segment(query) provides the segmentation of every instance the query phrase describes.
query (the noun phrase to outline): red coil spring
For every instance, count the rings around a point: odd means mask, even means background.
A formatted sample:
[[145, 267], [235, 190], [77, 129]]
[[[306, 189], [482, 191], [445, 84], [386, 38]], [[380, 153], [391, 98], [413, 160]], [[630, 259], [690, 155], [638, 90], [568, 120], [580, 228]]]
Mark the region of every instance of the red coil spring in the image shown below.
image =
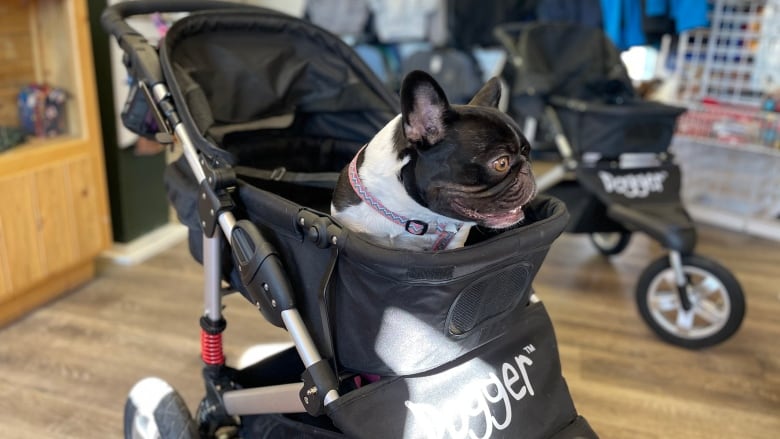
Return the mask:
[[201, 332], [201, 356], [203, 361], [208, 365], [223, 365], [225, 361], [222, 344], [222, 333], [214, 334], [210, 334], [202, 329]]

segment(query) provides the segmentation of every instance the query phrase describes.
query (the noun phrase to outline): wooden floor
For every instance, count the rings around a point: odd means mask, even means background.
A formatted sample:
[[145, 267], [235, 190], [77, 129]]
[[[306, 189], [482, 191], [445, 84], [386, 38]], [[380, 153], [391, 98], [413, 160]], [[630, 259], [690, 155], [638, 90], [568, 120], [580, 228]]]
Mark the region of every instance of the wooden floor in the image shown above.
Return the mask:
[[[603, 438], [768, 438], [780, 435], [780, 244], [701, 226], [699, 253], [716, 258], [735, 273], [747, 293], [748, 309], [744, 325], [734, 337], [713, 349], [691, 352], [660, 342], [646, 327], [635, 310], [633, 290], [639, 272], [662, 251], [642, 236], [635, 237], [627, 252], [609, 261], [597, 255], [584, 236], [565, 235], [556, 242], [535, 283], [538, 295], [545, 302], [555, 324], [565, 374], [577, 408]], [[151, 375], [161, 376], [179, 390], [193, 410], [202, 394], [199, 359], [198, 319], [201, 311], [201, 268], [189, 256], [183, 244], [145, 263], [130, 267], [103, 265], [96, 280], [0, 331], [0, 437], [71, 438], [121, 438], [123, 407], [128, 390], [138, 379]], [[225, 303], [228, 328], [225, 336], [229, 361], [234, 362], [250, 345], [287, 340], [286, 334], [266, 324], [239, 296], [230, 296]]]

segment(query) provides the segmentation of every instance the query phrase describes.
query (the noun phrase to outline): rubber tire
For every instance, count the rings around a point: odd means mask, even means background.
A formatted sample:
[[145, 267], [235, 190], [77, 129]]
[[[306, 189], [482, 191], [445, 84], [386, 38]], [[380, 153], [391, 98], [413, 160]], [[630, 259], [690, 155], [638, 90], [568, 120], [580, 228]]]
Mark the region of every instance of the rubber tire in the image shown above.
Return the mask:
[[651, 314], [648, 303], [649, 290], [654, 278], [671, 267], [668, 256], [664, 256], [652, 262], [641, 274], [636, 289], [636, 300], [639, 311], [648, 326], [663, 340], [677, 346], [689, 349], [702, 349], [716, 345], [730, 338], [739, 328], [744, 318], [746, 306], [744, 293], [738, 281], [730, 271], [713, 260], [697, 255], [682, 256], [683, 267], [693, 267], [706, 271], [721, 282], [730, 301], [731, 311], [723, 327], [713, 334], [703, 338], [685, 338], [669, 332], [660, 325]]
[[590, 241], [594, 246], [602, 255], [607, 256], [617, 255], [626, 249], [631, 239], [631, 232], [625, 231], [618, 232], [611, 232], [608, 234], [619, 234], [619, 238], [616, 244], [610, 247], [604, 247], [597, 241], [595, 237], [598, 233], [593, 233], [589, 234]]
[[[158, 434], [153, 438], [166, 439], [199, 439], [198, 428], [180, 394], [171, 388], [163, 381], [156, 378], [145, 378], [137, 383], [126, 400], [124, 415], [124, 439], [137, 439], [134, 435], [134, 427], [137, 417], [144, 413], [153, 413], [153, 422], [157, 425]], [[145, 388], [152, 386], [158, 390], [167, 385], [168, 391], [151, 392], [152, 397], [142, 403], [147, 407], [139, 407], [132, 396], [133, 392]]]

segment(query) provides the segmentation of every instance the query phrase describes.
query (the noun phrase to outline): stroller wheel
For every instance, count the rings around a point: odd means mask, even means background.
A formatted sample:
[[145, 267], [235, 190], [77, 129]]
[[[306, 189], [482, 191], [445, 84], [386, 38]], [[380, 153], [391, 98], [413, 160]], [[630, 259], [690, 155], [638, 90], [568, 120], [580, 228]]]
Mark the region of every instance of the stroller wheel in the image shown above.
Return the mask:
[[[682, 264], [687, 283], [683, 291], [677, 287], [675, 274], [667, 257], [660, 258], [647, 267], [640, 277], [636, 292], [636, 298], [639, 310], [645, 321], [658, 336], [666, 341], [679, 346], [691, 349], [698, 349], [715, 345], [727, 339], [737, 331], [742, 322], [745, 311], [745, 299], [741, 286], [731, 272], [712, 260], [696, 255], [682, 256]], [[682, 299], [681, 294], [686, 294], [687, 301]]]
[[592, 233], [589, 235], [590, 239], [593, 244], [601, 254], [607, 256], [619, 254], [628, 246], [631, 236], [631, 232], [625, 231], [619, 232], [610, 232]]
[[198, 438], [197, 426], [193, 420], [185, 403], [179, 394], [164, 381], [158, 378], [149, 377], [140, 381], [132, 388], [125, 404], [124, 423], [124, 439], [194, 439]]

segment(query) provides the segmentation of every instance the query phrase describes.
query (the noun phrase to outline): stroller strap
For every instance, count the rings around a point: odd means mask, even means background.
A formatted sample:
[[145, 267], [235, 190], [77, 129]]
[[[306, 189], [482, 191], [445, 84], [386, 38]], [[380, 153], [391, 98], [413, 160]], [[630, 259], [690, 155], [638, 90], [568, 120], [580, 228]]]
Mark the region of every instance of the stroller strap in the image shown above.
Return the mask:
[[236, 166], [234, 169], [237, 175], [262, 180], [287, 182], [307, 186], [326, 188], [334, 188], [339, 175], [337, 172], [296, 172], [287, 170], [285, 167], [281, 166], [272, 170], [260, 169], [243, 166]]

